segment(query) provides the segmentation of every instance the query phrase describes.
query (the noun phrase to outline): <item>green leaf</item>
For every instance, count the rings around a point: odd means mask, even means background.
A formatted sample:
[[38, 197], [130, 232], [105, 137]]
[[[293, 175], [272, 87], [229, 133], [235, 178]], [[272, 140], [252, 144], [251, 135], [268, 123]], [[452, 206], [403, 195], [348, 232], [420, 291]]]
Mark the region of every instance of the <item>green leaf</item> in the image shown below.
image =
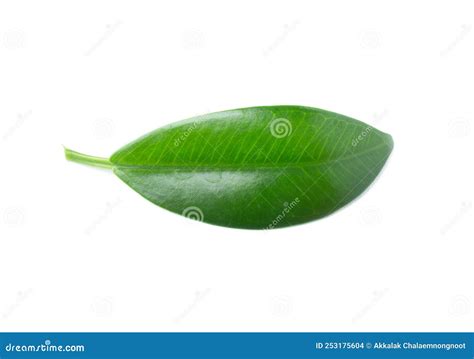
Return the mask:
[[314, 108], [295, 106], [272, 106], [238, 109], [199, 116], [158, 129], [134, 141], [115, 152], [109, 160], [85, 155], [66, 149], [67, 158], [74, 161], [101, 167], [111, 168], [117, 176], [145, 198], [162, 207], [190, 218], [222, 226], [255, 229], [278, 228], [308, 222], [328, 215], [350, 202], [365, 190], [381, 170], [394, 145], [391, 136], [361, 122], [342, 115]]

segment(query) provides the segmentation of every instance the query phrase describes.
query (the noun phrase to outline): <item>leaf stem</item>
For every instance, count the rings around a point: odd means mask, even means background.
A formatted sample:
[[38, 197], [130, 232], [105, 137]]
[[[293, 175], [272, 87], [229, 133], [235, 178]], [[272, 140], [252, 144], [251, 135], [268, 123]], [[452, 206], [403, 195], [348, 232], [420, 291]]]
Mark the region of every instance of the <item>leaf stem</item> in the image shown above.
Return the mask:
[[114, 165], [106, 158], [97, 157], [84, 154], [71, 150], [67, 148], [64, 148], [66, 159], [70, 161], [75, 162], [82, 164], [91, 166], [101, 168], [111, 169]]

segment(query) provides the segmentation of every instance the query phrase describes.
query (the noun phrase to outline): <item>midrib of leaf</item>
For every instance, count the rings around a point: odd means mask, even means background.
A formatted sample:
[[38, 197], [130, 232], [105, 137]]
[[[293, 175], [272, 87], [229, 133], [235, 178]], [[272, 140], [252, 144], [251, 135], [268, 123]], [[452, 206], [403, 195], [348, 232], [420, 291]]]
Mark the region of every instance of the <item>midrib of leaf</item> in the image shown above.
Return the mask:
[[194, 169], [211, 170], [215, 171], [223, 169], [236, 170], [257, 170], [261, 169], [296, 168], [321, 166], [346, 161], [355, 158], [364, 156], [365, 155], [376, 151], [383, 147], [387, 147], [390, 145], [384, 142], [380, 144], [363, 151], [355, 153], [351, 153], [345, 156], [318, 162], [317, 160], [294, 163], [295, 162], [285, 163], [272, 162], [267, 164], [200, 164], [194, 163], [154, 165], [131, 165], [113, 164], [113, 167], [121, 169], [132, 169], [155, 170], [178, 169]]

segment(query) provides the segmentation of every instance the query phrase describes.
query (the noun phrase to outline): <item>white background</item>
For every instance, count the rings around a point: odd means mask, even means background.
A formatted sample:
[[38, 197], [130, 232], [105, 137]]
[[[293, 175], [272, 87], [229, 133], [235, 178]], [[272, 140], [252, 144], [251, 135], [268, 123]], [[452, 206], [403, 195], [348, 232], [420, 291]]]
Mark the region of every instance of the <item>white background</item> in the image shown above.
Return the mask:
[[[473, 6], [471, 1], [356, 1], [111, 1], [1, 1], [0, 13], [0, 331], [470, 331], [474, 330], [473, 248], [473, 117], [474, 51]], [[244, 106], [294, 104], [323, 108], [357, 118], [393, 135], [395, 150], [378, 180], [362, 197], [326, 220], [274, 231], [247, 231], [222, 228], [191, 221], [156, 207], [139, 196], [111, 173], [70, 163], [64, 159], [62, 145], [90, 154], [106, 157], [124, 144], [157, 127], [200, 114]]]

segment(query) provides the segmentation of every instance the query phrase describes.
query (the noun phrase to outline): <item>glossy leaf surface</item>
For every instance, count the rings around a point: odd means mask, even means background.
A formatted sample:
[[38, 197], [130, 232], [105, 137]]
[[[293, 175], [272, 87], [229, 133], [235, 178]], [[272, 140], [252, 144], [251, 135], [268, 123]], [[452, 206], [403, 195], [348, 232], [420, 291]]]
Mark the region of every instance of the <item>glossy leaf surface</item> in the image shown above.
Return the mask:
[[98, 159], [106, 167], [111, 167], [117, 176], [145, 198], [162, 207], [187, 217], [222, 226], [259, 229], [283, 227], [311, 221], [328, 215], [351, 201], [365, 190], [381, 170], [393, 147], [391, 136], [359, 121], [337, 114], [319, 109], [296, 106], [274, 106], [239, 109], [209, 114], [169, 125], [154, 131], [121, 148], [111, 156], [110, 161]]

